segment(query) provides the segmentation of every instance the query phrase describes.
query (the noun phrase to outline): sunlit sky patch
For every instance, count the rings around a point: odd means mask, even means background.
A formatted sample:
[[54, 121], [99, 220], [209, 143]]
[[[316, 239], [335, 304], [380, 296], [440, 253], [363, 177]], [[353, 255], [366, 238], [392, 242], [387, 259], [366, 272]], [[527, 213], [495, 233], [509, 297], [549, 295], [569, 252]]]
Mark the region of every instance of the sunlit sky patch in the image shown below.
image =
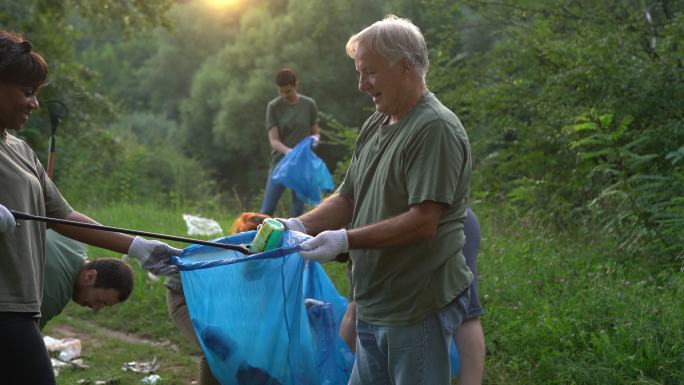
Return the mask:
[[218, 8], [226, 8], [233, 7], [237, 5], [242, 1], [240, 0], [204, 0], [207, 4], [207, 5]]

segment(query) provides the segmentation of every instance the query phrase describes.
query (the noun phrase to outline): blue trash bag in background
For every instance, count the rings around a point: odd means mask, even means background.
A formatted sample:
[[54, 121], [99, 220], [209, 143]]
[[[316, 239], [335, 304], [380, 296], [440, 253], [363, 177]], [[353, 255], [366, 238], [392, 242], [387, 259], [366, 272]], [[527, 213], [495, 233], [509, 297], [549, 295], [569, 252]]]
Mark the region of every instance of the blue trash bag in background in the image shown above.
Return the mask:
[[312, 150], [312, 144], [314, 140], [312, 137], [307, 137], [294, 147], [277, 165], [271, 175], [272, 180], [289, 188], [296, 193], [299, 198], [305, 202], [314, 205], [320, 203], [322, 193], [333, 191], [334, 187], [332, 177], [326, 165]]
[[[286, 252], [276, 250], [250, 256], [245, 256], [238, 252], [206, 246], [189, 246], [180, 256], [173, 259], [180, 269], [184, 292], [193, 326], [212, 373], [223, 385], [320, 385], [314, 350], [313, 339], [303, 298], [303, 282], [304, 260], [294, 251], [304, 235], [287, 231], [282, 237]], [[249, 243], [256, 233], [252, 231], [220, 239], [224, 243]]]

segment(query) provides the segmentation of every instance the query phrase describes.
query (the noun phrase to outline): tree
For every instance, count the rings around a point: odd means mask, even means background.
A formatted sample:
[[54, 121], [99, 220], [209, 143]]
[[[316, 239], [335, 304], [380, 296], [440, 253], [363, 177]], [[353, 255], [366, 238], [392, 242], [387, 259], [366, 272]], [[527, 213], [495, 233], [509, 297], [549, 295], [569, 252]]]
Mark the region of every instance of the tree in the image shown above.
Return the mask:
[[[185, 133], [189, 152], [202, 150], [202, 162], [218, 171], [223, 181], [251, 194], [263, 187], [266, 176], [270, 149], [264, 124], [266, 103], [277, 95], [273, 78], [278, 69], [291, 66], [299, 75], [301, 92], [316, 99], [320, 110], [349, 125], [359, 125], [368, 114], [363, 107], [369, 101], [356, 90], [356, 76], [353, 66], [344, 53], [344, 44], [351, 34], [381, 17], [385, 8], [382, 4], [355, 0], [339, 0], [327, 2], [289, 1], [285, 9], [277, 7], [275, 13], [270, 3], [252, 7], [243, 14], [235, 38], [204, 63], [193, 81], [189, 97], [182, 104], [182, 129]], [[330, 166], [334, 166], [340, 157], [329, 144], [326, 149], [324, 128], [324, 143], [318, 151]]]
[[655, 261], [673, 263], [684, 253], [681, 230], [684, 225], [682, 197], [682, 166], [676, 155], [684, 142], [681, 111], [676, 102], [684, 96], [681, 56], [683, 6], [681, 2], [598, 2], [554, 0], [543, 4], [533, 1], [471, 1], [467, 3], [495, 38], [489, 48], [475, 52], [463, 51], [468, 16], [457, 9], [451, 12], [459, 21], [450, 25], [439, 23], [433, 32], [442, 36], [450, 32], [461, 39], [444, 39], [436, 44], [438, 55], [432, 79], [446, 102], [462, 117], [471, 137], [477, 139], [473, 146], [476, 163], [476, 194], [483, 198], [512, 200], [518, 207], [543, 212], [561, 226], [576, 226], [577, 220], [595, 218], [604, 224], [606, 235], [615, 237], [623, 252], [650, 254]]

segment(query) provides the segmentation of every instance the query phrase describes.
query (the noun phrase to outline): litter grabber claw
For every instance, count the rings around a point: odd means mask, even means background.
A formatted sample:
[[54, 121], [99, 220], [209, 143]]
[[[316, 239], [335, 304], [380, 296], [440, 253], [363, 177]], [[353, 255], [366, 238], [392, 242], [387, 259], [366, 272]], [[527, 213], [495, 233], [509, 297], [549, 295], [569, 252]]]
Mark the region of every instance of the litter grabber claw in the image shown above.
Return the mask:
[[106, 226], [67, 220], [33, 215], [21, 212], [10, 210], [10, 213], [18, 220], [31, 220], [49, 223], [54, 223], [87, 228], [104, 231], [122, 233], [160, 239], [196, 244], [237, 251], [246, 254], [253, 254], [248, 245], [242, 244], [228, 244], [217, 242], [207, 241], [156, 233]]

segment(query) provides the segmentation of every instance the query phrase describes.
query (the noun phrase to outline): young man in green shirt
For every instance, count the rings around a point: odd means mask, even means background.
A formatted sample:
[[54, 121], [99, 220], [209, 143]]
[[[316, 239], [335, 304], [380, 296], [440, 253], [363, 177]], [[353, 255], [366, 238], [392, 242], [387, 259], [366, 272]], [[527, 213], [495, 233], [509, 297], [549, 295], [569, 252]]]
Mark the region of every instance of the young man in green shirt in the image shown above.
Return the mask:
[[466, 265], [462, 250], [465, 240], [463, 229], [466, 216], [471, 168], [471, 158], [468, 137], [458, 118], [427, 90], [425, 77], [428, 67], [427, 46], [420, 30], [409, 21], [390, 15], [351, 37], [346, 46], [348, 55], [354, 59], [359, 78], [358, 88], [372, 98], [376, 111], [362, 126], [346, 176], [336, 193], [311, 211], [299, 217], [281, 220], [289, 229], [302, 231], [316, 236], [300, 245], [302, 257], [323, 263], [348, 250], [353, 263], [352, 288], [357, 309], [356, 359], [349, 384], [450, 384], [449, 347], [451, 339], [466, 316], [472, 274]]
[[124, 301], [129, 297], [134, 285], [134, 277], [132, 268], [121, 260], [112, 258], [102, 258], [92, 261], [87, 260], [86, 251], [87, 245], [63, 236], [49, 229], [46, 233], [46, 258], [45, 277], [41, 307], [40, 329], [44, 327], [48, 321], [61, 313], [71, 299], [81, 306], [88, 307], [96, 311], [105, 306], [112, 306]]
[[[266, 127], [268, 131], [269, 142], [272, 148], [272, 154], [268, 178], [260, 213], [273, 216], [278, 202], [285, 189], [283, 185], [271, 181], [271, 173], [283, 157], [307, 136], [314, 135], [316, 144], [320, 138], [320, 130], [317, 120], [317, 109], [316, 102], [311, 98], [298, 93], [298, 81], [295, 72], [287, 67], [277, 72], [275, 80], [279, 95], [268, 103], [266, 117]], [[290, 210], [290, 216], [297, 216], [302, 214], [304, 210], [304, 202], [292, 191], [292, 198]]]

